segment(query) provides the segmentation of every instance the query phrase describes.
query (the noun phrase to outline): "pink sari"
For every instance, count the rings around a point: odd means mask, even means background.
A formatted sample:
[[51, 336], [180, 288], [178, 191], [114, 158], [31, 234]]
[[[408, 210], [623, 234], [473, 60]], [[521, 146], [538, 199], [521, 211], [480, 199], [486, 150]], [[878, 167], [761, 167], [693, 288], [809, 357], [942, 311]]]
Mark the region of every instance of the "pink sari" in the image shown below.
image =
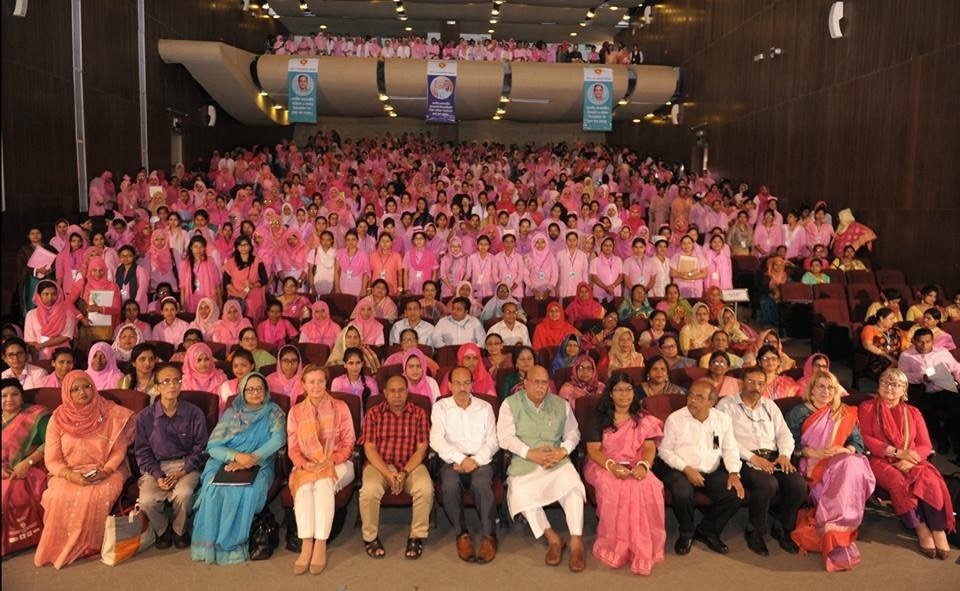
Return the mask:
[[[798, 516], [798, 526], [791, 536], [804, 550], [821, 552], [827, 572], [850, 570], [860, 562], [861, 556], [855, 543], [867, 500], [874, 491], [876, 480], [865, 455], [844, 453], [823, 459], [802, 458], [799, 463], [799, 470], [810, 482], [810, 499], [816, 508], [802, 510]], [[843, 405], [840, 417], [834, 417], [830, 406], [826, 405], [806, 418], [802, 426], [801, 444], [806, 447], [821, 448], [844, 445], [857, 423], [857, 409]], [[811, 534], [811, 524], [815, 529], [817, 541]]]
[[[634, 574], [649, 575], [655, 564], [664, 561], [664, 548], [666, 540], [663, 489], [663, 483], [652, 473], [648, 472], [642, 480], [631, 478], [621, 480], [594, 462], [589, 460], [585, 469], [585, 480], [595, 488], [599, 521], [592, 555], [611, 568], [618, 568], [629, 562], [631, 570]], [[659, 441], [663, 434], [661, 420], [644, 412], [637, 421], [627, 420], [615, 430], [606, 430], [601, 437], [604, 455], [619, 463], [628, 463], [632, 466], [641, 459], [644, 441], [651, 439]]]

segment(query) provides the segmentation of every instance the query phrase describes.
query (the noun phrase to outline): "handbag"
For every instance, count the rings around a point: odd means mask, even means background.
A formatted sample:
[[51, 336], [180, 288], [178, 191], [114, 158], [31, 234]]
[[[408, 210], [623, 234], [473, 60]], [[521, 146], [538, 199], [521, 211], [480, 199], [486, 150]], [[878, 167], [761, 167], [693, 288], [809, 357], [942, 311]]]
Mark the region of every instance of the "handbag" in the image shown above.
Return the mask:
[[101, 554], [101, 560], [105, 565], [114, 566], [123, 562], [154, 543], [155, 539], [155, 533], [148, 520], [137, 502], [132, 509], [123, 510], [117, 515], [108, 515], [106, 519]]
[[[4, 556], [11, 553], [30, 548], [38, 544], [43, 527], [43, 510], [39, 500], [31, 496], [28, 503], [16, 507], [12, 506], [11, 499], [12, 495], [8, 494], [3, 502], [2, 517], [2, 550], [0, 554]], [[19, 484], [27, 481], [20, 480]]]
[[269, 507], [267, 507], [255, 516], [251, 526], [249, 542], [249, 550], [250, 560], [266, 560], [270, 558], [279, 544], [279, 525]]

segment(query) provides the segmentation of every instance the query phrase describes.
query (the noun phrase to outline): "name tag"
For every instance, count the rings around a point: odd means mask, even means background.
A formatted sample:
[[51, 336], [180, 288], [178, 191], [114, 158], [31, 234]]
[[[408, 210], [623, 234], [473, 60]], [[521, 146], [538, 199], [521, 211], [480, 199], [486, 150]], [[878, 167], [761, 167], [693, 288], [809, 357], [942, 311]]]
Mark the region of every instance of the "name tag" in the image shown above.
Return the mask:
[[569, 275], [571, 279], [576, 277], [576, 275], [575, 271], [570, 271]]
[[386, 277], [386, 271], [384, 270], [383, 269], [380, 273], [380, 277], [381, 279], [385, 279]]
[[541, 272], [538, 273], [538, 276], [541, 281], [544, 281], [545, 279], [545, 273], [541, 271]]
[[120, 292], [122, 297], [120, 298], [123, 300], [128, 300], [130, 297], [130, 290], [128, 285], [126, 285], [121, 288]]
[[[347, 270], [346, 274], [348, 279], [352, 279], [353, 277], [353, 271], [351, 270]], [[381, 275], [383, 275], [382, 273]]]
[[718, 272], [714, 272], [711, 274], [711, 278], [715, 280], [719, 280], [719, 274]]
[[505, 274], [505, 282], [509, 284], [510, 283], [512, 282], [512, 276], [511, 274], [507, 274], [506, 276]]
[[416, 279], [421, 280], [423, 277], [423, 272], [421, 271], [416, 271], [415, 274]]

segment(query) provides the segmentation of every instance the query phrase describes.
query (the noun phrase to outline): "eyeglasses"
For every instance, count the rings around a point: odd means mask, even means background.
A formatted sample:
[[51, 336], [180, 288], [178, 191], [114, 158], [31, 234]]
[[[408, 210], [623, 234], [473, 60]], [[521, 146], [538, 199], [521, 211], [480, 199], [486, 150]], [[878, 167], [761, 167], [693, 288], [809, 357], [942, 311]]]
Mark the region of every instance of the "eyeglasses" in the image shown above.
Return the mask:
[[266, 392], [266, 388], [261, 386], [251, 386], [244, 389], [244, 394], [261, 394]]
[[157, 384], [161, 386], [167, 387], [174, 386], [180, 386], [182, 383], [182, 378], [166, 378], [161, 380], [158, 380]]
[[70, 393], [78, 393], [82, 391], [88, 392], [92, 392], [94, 388], [92, 384], [87, 383], [75, 385], [70, 388]]
[[761, 358], [761, 362], [766, 361], [779, 361], [779, 357], [775, 356], [765, 356]]
[[300, 361], [296, 358], [282, 358], [280, 363], [291, 364], [296, 364]]
[[813, 388], [814, 390], [825, 391], [836, 391], [836, 386], [832, 384], [816, 384]]
[[882, 386], [897, 389], [901, 389], [906, 387], [901, 383], [896, 381], [888, 380], [881, 380], [878, 385]]

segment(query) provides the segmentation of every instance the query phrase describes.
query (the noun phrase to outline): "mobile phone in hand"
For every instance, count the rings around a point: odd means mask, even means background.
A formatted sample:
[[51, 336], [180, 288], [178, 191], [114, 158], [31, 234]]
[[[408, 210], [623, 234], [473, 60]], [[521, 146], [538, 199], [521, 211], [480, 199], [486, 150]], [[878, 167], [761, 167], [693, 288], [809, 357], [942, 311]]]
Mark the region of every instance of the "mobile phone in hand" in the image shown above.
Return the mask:
[[89, 471], [82, 474], [82, 475], [85, 479], [89, 480], [97, 476], [98, 472], [98, 470], [94, 469]]

